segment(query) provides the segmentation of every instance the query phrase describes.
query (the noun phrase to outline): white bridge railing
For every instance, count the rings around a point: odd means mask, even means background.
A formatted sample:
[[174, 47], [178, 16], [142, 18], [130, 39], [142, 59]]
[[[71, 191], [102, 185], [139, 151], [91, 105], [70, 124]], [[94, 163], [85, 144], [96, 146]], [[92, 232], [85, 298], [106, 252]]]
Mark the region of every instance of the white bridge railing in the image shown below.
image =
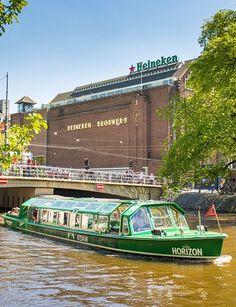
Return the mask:
[[2, 172], [2, 175], [20, 177], [40, 178], [55, 179], [72, 180], [79, 181], [94, 181], [103, 182], [126, 183], [132, 184], [151, 185], [161, 185], [160, 181], [158, 182], [155, 176], [151, 175], [145, 175], [142, 173], [135, 173], [130, 171], [126, 172], [102, 171], [97, 170], [93, 170], [77, 169], [45, 166], [33, 165], [14, 165], [6, 171]]

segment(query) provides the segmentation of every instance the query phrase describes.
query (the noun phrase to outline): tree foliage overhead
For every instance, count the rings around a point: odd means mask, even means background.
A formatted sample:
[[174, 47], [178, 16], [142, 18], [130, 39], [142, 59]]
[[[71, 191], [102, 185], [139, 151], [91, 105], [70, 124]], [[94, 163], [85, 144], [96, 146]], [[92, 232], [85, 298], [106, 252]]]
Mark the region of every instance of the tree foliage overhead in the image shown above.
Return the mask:
[[4, 1], [0, 0], [0, 36], [2, 36], [5, 31], [5, 26], [9, 24], [13, 23], [14, 20], [18, 21], [17, 17], [20, 14], [22, 10], [28, 3], [26, 0], [14, 0]]
[[47, 129], [47, 124], [41, 115], [42, 114], [34, 113], [28, 115], [25, 119], [27, 122], [21, 126], [19, 125], [13, 125], [8, 129], [7, 140], [4, 134], [0, 134], [0, 168], [4, 169], [8, 168], [13, 162], [13, 160], [21, 158], [23, 152], [26, 151], [28, 146], [30, 145], [36, 134], [39, 134], [42, 129]]
[[161, 176], [166, 178], [170, 188], [177, 188], [181, 187], [188, 182], [204, 178], [214, 179], [218, 176], [226, 176], [230, 164], [236, 162], [236, 12], [232, 10], [221, 10], [203, 24], [199, 42], [204, 48], [199, 58], [190, 64], [191, 75], [188, 82], [188, 87], [192, 88], [192, 94], [188, 97], [180, 97], [173, 101], [168, 113], [173, 119], [173, 128], [176, 135], [176, 139], [170, 149], [165, 155], [163, 166], [160, 172]]

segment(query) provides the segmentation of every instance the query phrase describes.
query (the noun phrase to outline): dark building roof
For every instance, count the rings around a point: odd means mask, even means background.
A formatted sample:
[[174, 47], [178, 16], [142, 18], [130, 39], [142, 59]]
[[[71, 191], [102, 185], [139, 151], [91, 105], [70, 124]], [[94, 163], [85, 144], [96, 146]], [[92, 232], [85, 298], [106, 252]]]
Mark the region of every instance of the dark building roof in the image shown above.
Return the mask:
[[104, 91], [118, 89], [136, 85], [140, 85], [141, 83], [145, 84], [145, 83], [159, 80], [172, 77], [178, 69], [179, 62], [178, 64], [170, 65], [167, 66], [140, 72], [136, 72], [122, 77], [111, 79], [78, 87], [72, 92], [71, 97], [79, 97], [84, 95], [88, 95], [98, 93]]
[[67, 99], [71, 98], [71, 93], [72, 95], [73, 91], [69, 91], [69, 92], [60, 93], [55, 96], [50, 102], [51, 103], [53, 103], [66, 100]]
[[36, 104], [36, 102], [32, 100], [32, 99], [27, 96], [24, 96], [16, 102], [14, 103], [17, 104], [22, 104], [20, 103], [29, 104], [33, 104], [31, 105]]
[[50, 105], [58, 102], [62, 102], [66, 100], [79, 98], [84, 96], [85, 97], [89, 95], [96, 95], [103, 92], [112, 92], [118, 90], [133, 87], [142, 85], [144, 89], [148, 87], [150, 83], [154, 82], [158, 82], [161, 80], [167, 80], [164, 84], [168, 83], [168, 79], [175, 78], [173, 79], [178, 79], [182, 77], [182, 75], [186, 73], [188, 69], [187, 64], [193, 60], [190, 60], [183, 63], [180, 62], [142, 71], [135, 72], [127, 75], [98, 82], [80, 86], [76, 87], [73, 91], [66, 92], [57, 94], [55, 98], [50, 101]]

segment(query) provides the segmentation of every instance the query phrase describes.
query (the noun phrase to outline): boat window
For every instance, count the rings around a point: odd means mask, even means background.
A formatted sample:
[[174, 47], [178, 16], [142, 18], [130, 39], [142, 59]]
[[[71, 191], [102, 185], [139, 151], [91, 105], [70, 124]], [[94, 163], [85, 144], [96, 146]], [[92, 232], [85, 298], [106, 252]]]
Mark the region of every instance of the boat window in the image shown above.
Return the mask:
[[80, 228], [81, 222], [81, 215], [80, 214], [76, 214], [75, 221], [75, 228]]
[[170, 216], [168, 212], [168, 208], [165, 206], [161, 206], [163, 207], [150, 207], [150, 210], [154, 227], [154, 228], [171, 227], [173, 226], [171, 220]]
[[173, 208], [170, 208], [173, 216], [174, 218], [175, 223], [177, 227], [189, 228], [188, 227], [188, 226], [184, 216], [182, 213]]
[[149, 230], [151, 229], [151, 225], [148, 216], [147, 211], [145, 207], [142, 207], [137, 210], [131, 218], [131, 222], [134, 232], [137, 232]]
[[116, 221], [120, 221], [121, 214], [129, 207], [127, 204], [123, 204], [121, 205], [114, 210], [111, 215], [110, 219], [112, 222], [112, 220]]
[[123, 204], [121, 205], [113, 211], [110, 217], [110, 231], [112, 232], [119, 233], [120, 224], [120, 220], [122, 212], [123, 212], [130, 206], [127, 204]]
[[32, 217], [33, 221], [38, 222], [39, 218], [39, 210], [37, 209], [33, 209]]
[[105, 232], [108, 228], [108, 216], [98, 216], [98, 217], [94, 224], [94, 230], [99, 231]]
[[[53, 223], [54, 213], [54, 211], [50, 210], [41, 210], [40, 215], [40, 221], [46, 223]], [[36, 210], [38, 209], [34, 209], [33, 214], [33, 220], [34, 218], [35, 210]]]
[[53, 223], [53, 218], [54, 212], [51, 210], [49, 210], [48, 213], [48, 223]]
[[117, 206], [117, 203], [107, 203], [109, 204], [105, 204], [99, 211], [103, 214], [112, 212]]
[[74, 212], [70, 212], [69, 214], [69, 218], [68, 225], [69, 227], [74, 228], [75, 226], [75, 222], [76, 214]]
[[64, 221], [64, 212], [63, 211], [59, 211], [58, 214], [58, 225], [61, 226], [63, 225]]
[[64, 201], [60, 200], [58, 200], [54, 201], [54, 205], [53, 203], [54, 206], [59, 208], [65, 206], [65, 204], [68, 204]]
[[30, 199], [30, 205], [31, 207], [35, 206], [39, 206], [45, 203], [46, 201], [46, 199], [43, 199], [34, 198]]
[[48, 220], [48, 211], [46, 210], [42, 210], [41, 213], [41, 218], [42, 222], [47, 222]]
[[44, 206], [48, 206], [49, 207], [53, 205], [54, 204], [54, 200], [49, 200], [51, 201], [47, 200], [43, 205]]
[[114, 211], [113, 212], [111, 215], [110, 220], [113, 221], [111, 220], [118, 221], [120, 220], [120, 210], [119, 212], [118, 208]]
[[87, 203], [86, 210], [91, 211], [95, 211], [99, 209], [99, 208], [103, 206], [100, 204], [100, 205], [96, 203], [89, 203], [88, 205]]
[[81, 214], [81, 224], [80, 229], [86, 229], [84, 230], [91, 229], [92, 229], [93, 219], [93, 215], [91, 214]]
[[109, 231], [110, 230], [112, 232], [118, 233], [119, 232], [120, 218], [121, 213], [120, 212], [117, 207], [117, 209], [111, 214], [110, 219]]
[[63, 226], [67, 226], [68, 224], [68, 212], [64, 212]]
[[129, 229], [128, 218], [124, 217], [123, 219], [122, 228], [122, 232], [124, 235], [128, 235], [129, 233]]
[[29, 220], [31, 220], [35, 222], [36, 221], [38, 221], [38, 209], [29, 208], [27, 212], [27, 216]]
[[[69, 212], [59, 211], [51, 211], [53, 210], [48, 211], [47, 215], [47, 219], [44, 219], [46, 218], [46, 214], [44, 214], [44, 211], [47, 211], [45, 210], [43, 210], [43, 219], [42, 220], [49, 223], [55, 224], [59, 226], [69, 226]], [[45, 215], [45, 218], [44, 217]]]
[[53, 224], [57, 224], [58, 220], [58, 213], [59, 212], [55, 211], [53, 213]]
[[123, 204], [121, 205], [116, 209], [120, 212], [120, 214], [124, 212], [129, 206], [128, 204]]

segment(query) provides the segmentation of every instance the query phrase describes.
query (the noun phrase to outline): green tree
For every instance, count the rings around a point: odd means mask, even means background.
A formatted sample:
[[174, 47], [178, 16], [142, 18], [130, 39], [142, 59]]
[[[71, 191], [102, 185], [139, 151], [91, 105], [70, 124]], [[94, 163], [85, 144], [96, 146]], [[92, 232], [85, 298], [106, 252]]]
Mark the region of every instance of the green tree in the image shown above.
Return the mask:
[[13, 125], [8, 129], [7, 138], [6, 140], [4, 133], [0, 134], [0, 168], [4, 169], [8, 168], [12, 163], [14, 159], [20, 159], [23, 153], [31, 143], [37, 134], [39, 134], [42, 129], [47, 129], [47, 123], [39, 113], [33, 113], [25, 117], [26, 123], [22, 125]]
[[25, 0], [14, 0], [4, 1], [0, 0], [0, 36], [2, 36], [5, 31], [5, 26], [9, 24], [13, 23], [14, 20], [18, 21], [18, 15], [21, 13], [22, 9], [29, 3]]
[[200, 45], [203, 46], [203, 50], [199, 58], [192, 62], [189, 66], [191, 73], [188, 84], [192, 91], [191, 97], [179, 97], [173, 101], [167, 113], [169, 117], [173, 118], [173, 129], [175, 132], [176, 138], [171, 147], [164, 157], [163, 165], [160, 171], [160, 176], [166, 178], [167, 186], [176, 189], [183, 187], [188, 182], [195, 181], [201, 178], [215, 179], [218, 176], [227, 176], [229, 170], [228, 166], [236, 161], [236, 12], [232, 10], [221, 10], [203, 24], [202, 31], [199, 41]]

